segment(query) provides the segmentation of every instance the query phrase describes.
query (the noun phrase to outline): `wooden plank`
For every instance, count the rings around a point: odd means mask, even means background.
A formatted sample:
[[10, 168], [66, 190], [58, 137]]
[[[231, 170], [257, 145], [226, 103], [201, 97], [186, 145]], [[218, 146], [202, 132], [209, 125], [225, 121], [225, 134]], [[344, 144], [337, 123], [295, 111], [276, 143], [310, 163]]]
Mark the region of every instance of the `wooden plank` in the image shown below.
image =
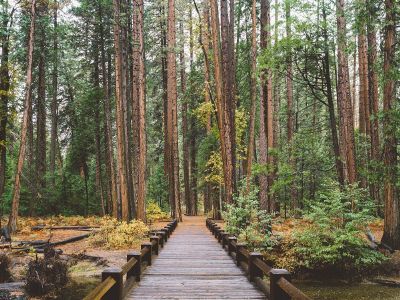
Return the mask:
[[185, 217], [184, 222], [179, 224], [175, 231], [151, 266], [144, 271], [142, 279], [127, 295], [126, 299], [265, 299], [264, 294], [248, 281], [243, 271], [238, 268], [205, 226], [205, 219], [201, 217]]

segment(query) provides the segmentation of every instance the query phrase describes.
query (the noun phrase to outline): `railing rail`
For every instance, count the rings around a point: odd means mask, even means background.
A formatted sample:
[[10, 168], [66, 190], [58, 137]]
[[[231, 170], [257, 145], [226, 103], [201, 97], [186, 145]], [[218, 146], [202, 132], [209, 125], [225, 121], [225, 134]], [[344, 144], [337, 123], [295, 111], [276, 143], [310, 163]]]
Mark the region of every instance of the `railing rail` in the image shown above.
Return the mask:
[[[83, 299], [85, 300], [122, 300], [124, 295], [128, 292], [135, 282], [140, 281], [140, 277], [144, 268], [144, 267], [152, 265], [152, 255], [158, 255], [160, 247], [162, 248], [178, 224], [177, 220], [174, 220], [160, 230], [151, 232], [150, 242], [141, 244], [141, 252], [129, 252], [127, 255], [127, 263], [120, 268], [113, 268], [105, 269], [102, 273], [102, 282]], [[126, 279], [124, 282], [124, 277], [126, 274]]]
[[[210, 219], [206, 219], [206, 224], [209, 229], [221, 244], [223, 248], [227, 250], [229, 255], [235, 259], [237, 265], [242, 267], [248, 275], [249, 280], [255, 283], [266, 295], [271, 300], [312, 300], [300, 290], [291, 283], [291, 273], [284, 269], [274, 269], [265, 262], [263, 260], [263, 256], [257, 252], [249, 252], [246, 248], [245, 244], [238, 243], [236, 237], [231, 236], [219, 227], [217, 223]], [[270, 280], [269, 286], [263, 279], [264, 276], [269, 276]]]

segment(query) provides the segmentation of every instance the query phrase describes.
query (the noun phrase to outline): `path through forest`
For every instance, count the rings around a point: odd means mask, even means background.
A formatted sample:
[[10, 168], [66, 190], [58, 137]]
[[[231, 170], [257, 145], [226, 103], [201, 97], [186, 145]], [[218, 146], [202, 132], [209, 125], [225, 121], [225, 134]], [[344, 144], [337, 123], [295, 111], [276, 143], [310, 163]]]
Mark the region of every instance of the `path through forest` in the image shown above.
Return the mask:
[[205, 225], [205, 217], [185, 217], [184, 222], [180, 223], [171, 238], [150, 267], [144, 273], [141, 281], [128, 295], [127, 299], [241, 299], [265, 299], [265, 295], [248, 281], [243, 271], [237, 267], [233, 261], [208, 230]]

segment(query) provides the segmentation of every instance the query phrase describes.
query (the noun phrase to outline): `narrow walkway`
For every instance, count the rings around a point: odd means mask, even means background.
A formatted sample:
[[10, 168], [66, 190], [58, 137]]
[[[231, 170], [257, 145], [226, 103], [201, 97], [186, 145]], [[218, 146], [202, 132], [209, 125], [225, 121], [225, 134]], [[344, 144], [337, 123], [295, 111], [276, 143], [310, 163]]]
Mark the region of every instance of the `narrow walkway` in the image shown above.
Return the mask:
[[140, 282], [128, 295], [126, 299], [249, 299], [265, 299], [265, 295], [248, 281], [243, 271], [239, 269], [208, 230], [206, 226], [204, 217], [185, 217], [184, 222], [179, 224], [168, 242], [154, 261], [152, 266], [146, 269]]

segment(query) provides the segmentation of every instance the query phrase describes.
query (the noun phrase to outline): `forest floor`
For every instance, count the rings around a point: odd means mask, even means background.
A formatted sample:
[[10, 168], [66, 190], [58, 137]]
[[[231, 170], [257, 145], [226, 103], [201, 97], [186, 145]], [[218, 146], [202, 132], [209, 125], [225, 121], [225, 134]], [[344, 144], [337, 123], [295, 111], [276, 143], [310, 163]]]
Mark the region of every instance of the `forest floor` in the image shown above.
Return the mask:
[[[136, 244], [128, 248], [124, 247], [120, 249], [110, 249], [100, 246], [94, 246], [87, 237], [79, 241], [69, 243], [54, 247], [62, 251], [60, 258], [69, 264], [69, 274], [71, 278], [100, 278], [102, 271], [107, 267], [120, 267], [126, 263], [126, 254], [128, 250], [140, 250], [140, 246], [141, 242], [148, 242], [148, 238], [144, 238]], [[79, 217], [69, 218], [57, 217], [52, 219], [28, 218], [21, 218], [19, 221], [19, 230], [16, 234], [12, 236], [13, 246], [20, 241], [37, 241], [42, 240], [52, 242], [60, 241], [91, 232], [79, 230], [51, 230], [47, 229], [39, 230], [31, 230], [32, 226], [42, 225], [43, 224], [57, 226], [101, 226], [101, 220], [95, 217], [86, 219]], [[14, 250], [4, 247], [0, 252], [6, 254], [11, 260], [11, 266], [12, 280], [15, 282], [20, 282], [25, 280], [26, 269], [29, 262], [36, 259], [36, 257], [43, 257], [43, 254], [37, 254], [33, 251], [22, 251]], [[162, 229], [169, 221], [158, 221], [148, 225], [150, 230]], [[95, 233], [96, 227], [93, 231]]]

